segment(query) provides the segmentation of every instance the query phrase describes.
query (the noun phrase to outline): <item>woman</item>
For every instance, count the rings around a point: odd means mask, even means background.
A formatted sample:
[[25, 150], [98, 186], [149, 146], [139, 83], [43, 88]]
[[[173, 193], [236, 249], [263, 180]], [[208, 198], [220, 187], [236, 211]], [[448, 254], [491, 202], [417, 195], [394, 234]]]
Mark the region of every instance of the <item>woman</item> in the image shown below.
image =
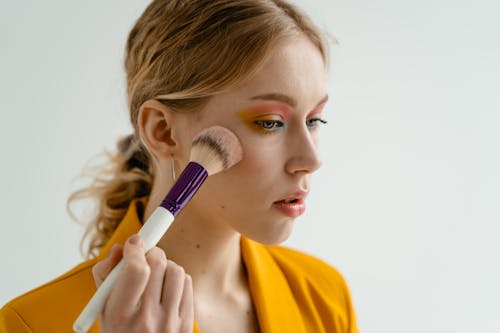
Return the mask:
[[[69, 201], [89, 196], [98, 200], [100, 209], [88, 229], [90, 259], [59, 278], [8, 303], [0, 313], [0, 332], [69, 332], [73, 322], [110, 270], [122, 257], [125, 265], [110, 295], [98, 324], [93, 325], [92, 332], [298, 332], [357, 332], [354, 313], [346, 283], [337, 271], [318, 259], [278, 245], [290, 235], [295, 219], [304, 211], [304, 201], [310, 188], [310, 175], [321, 166], [317, 151], [319, 126], [324, 123], [323, 110], [327, 100], [326, 81], [327, 51], [322, 37], [315, 26], [297, 8], [282, 0], [155, 0], [146, 9], [129, 34], [125, 62], [129, 108], [134, 133], [119, 143], [119, 154], [113, 157], [112, 177], [98, 177], [92, 186], [74, 194]], [[221, 125], [233, 131], [240, 138], [244, 156], [240, 162], [228, 170], [210, 177], [176, 219], [157, 247], [145, 254], [137, 232], [161, 201], [188, 161], [192, 139], [199, 131], [213, 125]]]

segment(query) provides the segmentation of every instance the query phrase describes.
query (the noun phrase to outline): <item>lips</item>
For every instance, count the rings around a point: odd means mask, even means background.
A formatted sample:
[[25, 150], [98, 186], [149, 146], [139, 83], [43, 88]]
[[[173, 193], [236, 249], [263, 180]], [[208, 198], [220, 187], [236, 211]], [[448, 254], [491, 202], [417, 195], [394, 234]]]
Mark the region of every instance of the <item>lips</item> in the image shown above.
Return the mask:
[[274, 202], [273, 203], [273, 207], [275, 208], [285, 215], [290, 217], [295, 218], [303, 214], [305, 210], [305, 198], [307, 197], [308, 191], [300, 190], [285, 196]]
[[274, 202], [275, 203], [298, 203], [296, 202], [302, 203], [304, 202], [306, 197], [307, 197], [309, 191], [307, 190], [299, 190], [295, 192], [285, 196]]

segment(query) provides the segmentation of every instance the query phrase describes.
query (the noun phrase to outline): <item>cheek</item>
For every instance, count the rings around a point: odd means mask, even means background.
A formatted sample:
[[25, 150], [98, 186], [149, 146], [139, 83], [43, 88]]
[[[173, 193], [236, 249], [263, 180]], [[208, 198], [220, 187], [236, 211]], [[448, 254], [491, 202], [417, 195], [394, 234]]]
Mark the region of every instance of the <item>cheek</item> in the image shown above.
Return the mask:
[[256, 176], [263, 175], [262, 173], [278, 167], [282, 158], [283, 149], [280, 147], [278, 142], [273, 142], [272, 137], [267, 140], [263, 139], [259, 140], [254, 140], [251, 142], [246, 142], [243, 145], [243, 159], [237, 166], [238, 171], [249, 176]]
[[219, 206], [228, 204], [230, 206], [237, 204], [242, 199], [246, 202], [252, 201], [256, 198], [261, 198], [263, 193], [268, 193], [270, 188], [275, 182], [279, 180], [279, 173], [282, 169], [284, 147], [281, 146], [281, 142], [271, 137], [262, 137], [252, 138], [240, 136], [243, 152], [243, 159], [237, 164], [230, 169], [217, 175], [212, 176], [207, 179], [207, 184], [202, 188], [203, 192], [208, 192], [206, 198], [212, 201], [217, 201]]

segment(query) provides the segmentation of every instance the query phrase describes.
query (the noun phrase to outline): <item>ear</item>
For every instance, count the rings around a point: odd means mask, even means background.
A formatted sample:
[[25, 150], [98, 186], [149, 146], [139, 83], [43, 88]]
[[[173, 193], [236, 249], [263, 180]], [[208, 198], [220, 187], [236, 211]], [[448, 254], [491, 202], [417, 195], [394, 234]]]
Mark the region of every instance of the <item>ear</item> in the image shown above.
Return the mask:
[[175, 118], [173, 110], [158, 101], [159, 100], [150, 99], [143, 103], [140, 108], [138, 118], [138, 127], [141, 140], [150, 152], [157, 158], [161, 159], [170, 157], [177, 154], [179, 147], [177, 140], [173, 135], [172, 126]]

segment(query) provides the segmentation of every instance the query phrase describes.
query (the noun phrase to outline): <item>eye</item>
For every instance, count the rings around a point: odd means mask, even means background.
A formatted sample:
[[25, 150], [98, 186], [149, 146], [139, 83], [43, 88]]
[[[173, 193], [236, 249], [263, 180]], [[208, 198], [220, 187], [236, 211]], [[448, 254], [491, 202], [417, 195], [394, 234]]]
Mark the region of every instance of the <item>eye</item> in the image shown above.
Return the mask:
[[266, 130], [272, 131], [277, 129], [280, 128], [284, 127], [284, 123], [282, 121], [278, 120], [255, 120], [254, 123], [255, 124], [261, 127]]
[[317, 128], [321, 124], [325, 124], [329, 123], [325, 120], [320, 118], [311, 118], [306, 121], [308, 128], [312, 129]]

